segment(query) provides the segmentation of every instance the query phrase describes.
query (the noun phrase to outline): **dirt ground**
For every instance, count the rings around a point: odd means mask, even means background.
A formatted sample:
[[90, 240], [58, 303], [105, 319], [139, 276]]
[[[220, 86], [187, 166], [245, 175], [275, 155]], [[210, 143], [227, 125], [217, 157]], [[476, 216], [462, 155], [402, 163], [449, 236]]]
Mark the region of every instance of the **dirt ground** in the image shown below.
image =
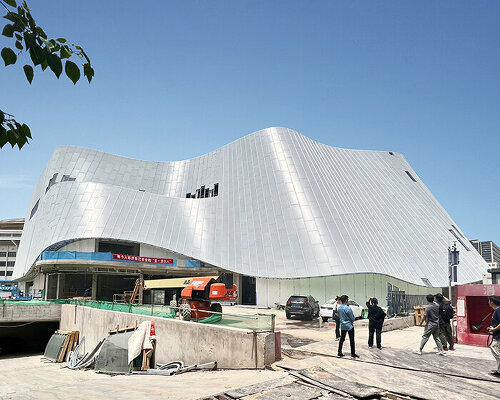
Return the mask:
[[[93, 371], [72, 371], [59, 364], [41, 362], [41, 355], [35, 355], [0, 358], [0, 399], [135, 399], [139, 398], [156, 399], [196, 399], [240, 387], [277, 379], [285, 379], [288, 374], [283, 366], [291, 368], [298, 363], [308, 367], [318, 365], [332, 365], [343, 361], [346, 367], [354, 362], [355, 368], [362, 375], [377, 375], [374, 364], [334, 358], [338, 344], [334, 339], [334, 326], [322, 323], [321, 329], [318, 318], [312, 321], [286, 320], [283, 311], [254, 309], [243, 307], [224, 307], [224, 312], [236, 314], [271, 313], [276, 314], [276, 329], [282, 332], [283, 359], [265, 370], [227, 370], [190, 372], [175, 376], [110, 376], [97, 374]], [[382, 334], [382, 347], [392, 351], [403, 350], [411, 355], [411, 350], [418, 347], [423, 327], [410, 327], [405, 329], [386, 332]], [[462, 362], [464, 356], [484, 361], [493, 368], [495, 364], [489, 350], [490, 349], [457, 344], [455, 352], [449, 352], [448, 361], [452, 361], [454, 357]], [[368, 327], [365, 320], [355, 322], [357, 351], [361, 358], [367, 360], [380, 350], [367, 348]], [[431, 339], [424, 350], [426, 358], [437, 357], [433, 351], [434, 344]], [[346, 342], [346, 355], [350, 344]], [[397, 375], [398, 369], [390, 372]], [[500, 392], [500, 380], [497, 386]]]

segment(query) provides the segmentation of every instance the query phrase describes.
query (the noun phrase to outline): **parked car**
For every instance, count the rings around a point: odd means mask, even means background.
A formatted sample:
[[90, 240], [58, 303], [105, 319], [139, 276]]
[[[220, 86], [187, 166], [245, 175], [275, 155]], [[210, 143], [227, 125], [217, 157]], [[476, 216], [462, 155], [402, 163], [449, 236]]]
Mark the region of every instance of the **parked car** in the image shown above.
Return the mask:
[[292, 295], [288, 300], [285, 307], [286, 317], [288, 320], [293, 316], [299, 316], [305, 318], [303, 319], [311, 320], [319, 315], [319, 303], [312, 296], [308, 295]]
[[[320, 308], [320, 315], [323, 321], [327, 323], [328, 319], [333, 317], [333, 308], [335, 304], [335, 299], [330, 299], [324, 304]], [[355, 319], [362, 318], [363, 314], [365, 308], [359, 305], [353, 300], [348, 300], [348, 306], [352, 309]]]

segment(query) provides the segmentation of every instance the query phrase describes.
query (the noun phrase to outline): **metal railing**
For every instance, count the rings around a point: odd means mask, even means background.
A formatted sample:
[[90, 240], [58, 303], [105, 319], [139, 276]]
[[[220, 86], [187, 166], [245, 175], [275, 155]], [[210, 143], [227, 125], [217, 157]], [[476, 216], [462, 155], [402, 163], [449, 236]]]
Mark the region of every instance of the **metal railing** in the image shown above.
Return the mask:
[[188, 308], [182, 306], [172, 306], [152, 304], [132, 304], [90, 300], [68, 299], [68, 304], [78, 305], [100, 309], [142, 315], [146, 315], [163, 318], [182, 319], [182, 312], [188, 310], [190, 315], [190, 320], [196, 323], [209, 324], [230, 327], [258, 332], [274, 332], [275, 328], [275, 314], [262, 314], [244, 315], [224, 313], [208, 310], [203, 310]]

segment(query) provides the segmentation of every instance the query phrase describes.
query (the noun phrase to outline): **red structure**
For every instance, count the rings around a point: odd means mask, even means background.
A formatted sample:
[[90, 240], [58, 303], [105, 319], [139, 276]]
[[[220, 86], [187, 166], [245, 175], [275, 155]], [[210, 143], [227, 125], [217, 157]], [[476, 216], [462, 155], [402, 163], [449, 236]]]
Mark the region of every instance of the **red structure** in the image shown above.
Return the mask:
[[468, 285], [459, 285], [455, 287], [456, 298], [457, 338], [457, 343], [486, 347], [487, 345], [488, 333], [486, 328], [491, 325], [493, 309], [488, 305], [488, 297], [494, 295], [500, 296], [500, 284], [484, 285], [474, 284]]

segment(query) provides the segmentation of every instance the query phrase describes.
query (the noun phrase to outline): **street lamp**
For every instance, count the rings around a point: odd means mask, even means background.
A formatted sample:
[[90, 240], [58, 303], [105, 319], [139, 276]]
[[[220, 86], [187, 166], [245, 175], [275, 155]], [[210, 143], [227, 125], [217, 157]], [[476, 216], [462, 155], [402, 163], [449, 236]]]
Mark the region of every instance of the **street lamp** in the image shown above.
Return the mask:
[[452, 294], [451, 290], [452, 282], [457, 282], [457, 267], [459, 263], [459, 251], [456, 247], [456, 241], [452, 246], [448, 248], [448, 270], [449, 286], [448, 284], [449, 292], [449, 298], [453, 305], [452, 298]]

